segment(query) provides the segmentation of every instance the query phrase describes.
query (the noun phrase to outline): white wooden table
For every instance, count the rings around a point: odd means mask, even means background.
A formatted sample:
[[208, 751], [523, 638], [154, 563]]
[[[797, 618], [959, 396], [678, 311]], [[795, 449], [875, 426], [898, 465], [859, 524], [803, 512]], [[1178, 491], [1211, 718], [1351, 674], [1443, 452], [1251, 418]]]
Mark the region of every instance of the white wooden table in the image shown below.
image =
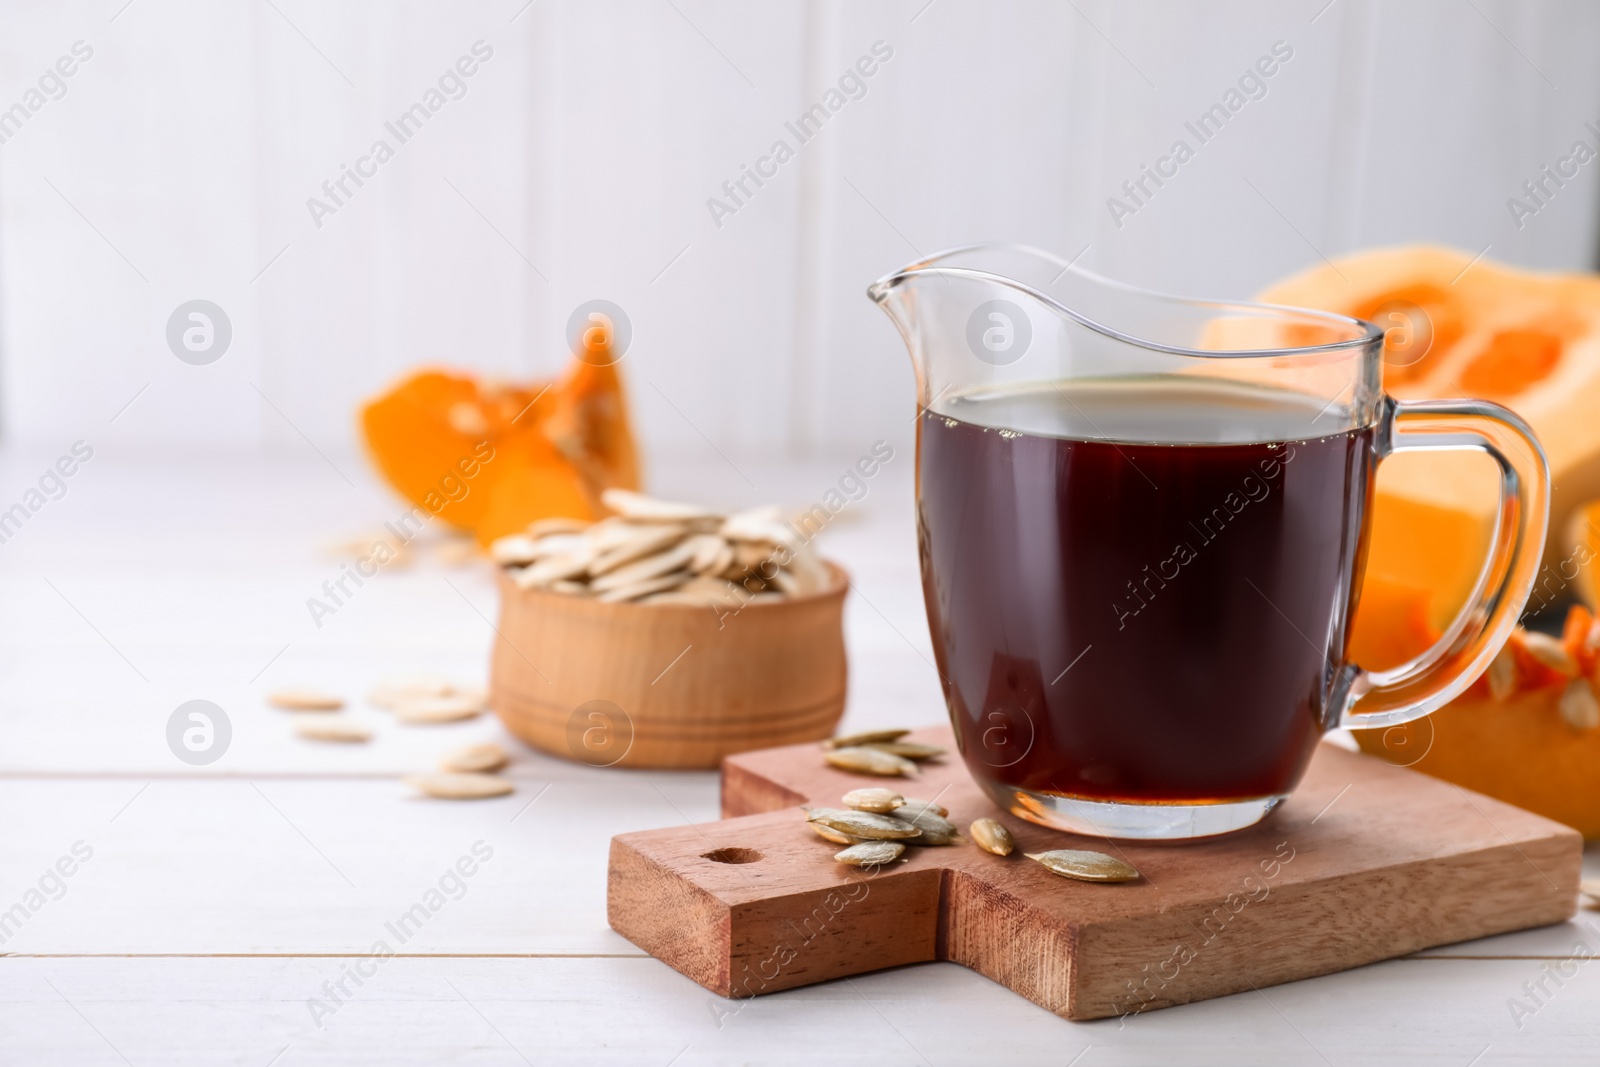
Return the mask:
[[[1600, 911], [1583, 911], [1577, 923], [1435, 950], [1369, 968], [1117, 1021], [1069, 1024], [956, 965], [928, 964], [739, 1003], [717, 999], [608, 930], [603, 909], [607, 844], [615, 833], [717, 817], [715, 774], [602, 771], [528, 752], [507, 739], [492, 718], [449, 727], [400, 727], [360, 699], [382, 675], [418, 668], [482, 681], [496, 599], [482, 567], [447, 567], [424, 552], [410, 569], [380, 574], [317, 629], [304, 603], [340, 565], [318, 545], [371, 527], [403, 510], [349, 457], [335, 460], [357, 488], [312, 453], [271, 462], [210, 454], [119, 455], [107, 447], [0, 549], [6, 610], [0, 616], [0, 910], [23, 904], [0, 951], [0, 1064], [620, 1063], [1138, 1064], [1595, 1063], [1600, 1043], [1600, 964], [1576, 964], [1535, 1013], [1515, 1020], [1507, 1003], [1583, 943], [1600, 952]], [[942, 718], [915, 573], [908, 455], [903, 451], [823, 542], [857, 579], [846, 617], [853, 672], [847, 726], [932, 723]], [[655, 470], [655, 489], [735, 503], [818, 500], [846, 465], [738, 463], [755, 488], [714, 458]], [[459, 743], [492, 737], [516, 749], [514, 795], [478, 804], [417, 800], [396, 780]], [[368, 746], [319, 745], [293, 738], [287, 715], [264, 706], [265, 689], [298, 682], [345, 692], [379, 732]], [[234, 730], [228, 752], [211, 766], [189, 767], [168, 750], [165, 724], [177, 704], [200, 697], [223, 706]], [[401, 941], [389, 929], [475, 847], [493, 852]], [[0, 487], [7, 507], [54, 456], [0, 454]], [[58, 881], [46, 874], [76, 849], [93, 853]]]

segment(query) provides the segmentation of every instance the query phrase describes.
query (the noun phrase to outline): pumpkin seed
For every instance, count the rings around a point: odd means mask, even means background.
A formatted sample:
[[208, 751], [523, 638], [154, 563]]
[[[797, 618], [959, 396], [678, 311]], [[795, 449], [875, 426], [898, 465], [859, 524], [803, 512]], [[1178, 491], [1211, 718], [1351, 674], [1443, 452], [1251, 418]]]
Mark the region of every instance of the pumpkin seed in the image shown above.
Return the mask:
[[490, 742], [470, 745], [450, 751], [440, 761], [441, 770], [448, 772], [492, 772], [505, 767], [509, 761], [508, 755], [499, 745]]
[[771, 561], [775, 553], [772, 545], [766, 543], [748, 542], [742, 542], [734, 545], [736, 564], [748, 570], [762, 567]]
[[454, 686], [450, 695], [456, 696], [464, 701], [474, 701], [481, 707], [487, 709], [489, 705], [489, 689], [484, 686]]
[[766, 505], [745, 510], [728, 516], [719, 529], [719, 535], [728, 540], [759, 541], [777, 543], [794, 539], [794, 535], [782, 523], [782, 512], [776, 505]]
[[800, 546], [794, 550], [787, 569], [800, 583], [800, 595], [808, 595], [826, 590], [833, 583], [833, 575], [817, 555], [807, 546]]
[[905, 846], [895, 841], [883, 841], [869, 841], [853, 845], [835, 854], [834, 859], [838, 862], [855, 866], [875, 866], [891, 862], [899, 858], [905, 852]]
[[1036, 860], [1049, 870], [1061, 876], [1083, 881], [1102, 882], [1125, 882], [1137, 880], [1140, 876], [1136, 868], [1123, 861], [1099, 852], [1075, 850], [1055, 850], [1036, 854], [1025, 854], [1028, 858]]
[[343, 715], [303, 716], [296, 724], [296, 734], [305, 739], [319, 741], [351, 743], [370, 741], [372, 734], [369, 728]]
[[886, 729], [858, 733], [834, 738], [823, 742], [825, 748], [834, 749], [890, 742], [897, 740], [909, 733], [909, 729]]
[[1515, 658], [1509, 646], [1503, 646], [1491, 662], [1486, 672], [1491, 698], [1497, 702], [1505, 702], [1515, 693], [1518, 679]]
[[852, 845], [861, 843], [867, 839], [840, 832], [819, 822], [808, 822], [808, 824], [817, 835], [831, 842], [844, 845]]
[[594, 524], [585, 531], [583, 537], [597, 555], [603, 555], [610, 550], [631, 540], [638, 535], [640, 527], [619, 516], [613, 516]]
[[923, 831], [913, 824], [891, 816], [850, 810], [823, 808], [805, 808], [809, 821], [820, 823], [840, 832], [871, 840], [892, 840], [913, 838], [921, 835]]
[[704, 600], [732, 601], [737, 595], [737, 588], [731, 583], [721, 578], [699, 575], [688, 580], [681, 589], [684, 594]]
[[[638, 527], [633, 537], [594, 559], [589, 566], [589, 573], [597, 578], [617, 572], [619, 576], [610, 580], [613, 586], [662, 573], [660, 569], [639, 571], [643, 560], [657, 558], [659, 554], [676, 553], [680, 559], [663, 569], [670, 570], [683, 565], [693, 558], [695, 546], [682, 544], [685, 528], [679, 525]], [[606, 588], [598, 580], [592, 584], [598, 589]]]
[[694, 550], [690, 560], [690, 569], [698, 573], [706, 573], [712, 569], [712, 565], [721, 554], [727, 543], [713, 534], [695, 533], [685, 538], [683, 543]]
[[538, 560], [555, 556], [593, 554], [592, 543], [582, 534], [551, 534], [532, 540], [533, 550], [531, 559], [525, 560], [530, 563]]
[[1534, 631], [1523, 631], [1523, 646], [1530, 656], [1543, 665], [1568, 677], [1575, 677], [1580, 671], [1575, 659], [1557, 639], [1548, 635]]
[[[660, 552], [644, 556], [593, 579], [590, 583], [591, 592], [604, 593], [668, 574], [686, 567], [694, 555], [693, 546], [681, 543]], [[682, 580], [686, 581], [689, 575], [685, 574]]]
[[1588, 879], [1580, 882], [1579, 888], [1581, 893], [1600, 903], [1600, 879]]
[[673, 590], [682, 585], [688, 577], [687, 571], [675, 571], [673, 573], [641, 580], [602, 592], [595, 600], [607, 603], [617, 603], [634, 601], [655, 593]]
[[845, 794], [842, 799], [847, 808], [862, 811], [882, 814], [891, 812], [905, 805], [905, 799], [900, 794], [892, 790], [874, 787], [853, 790]]
[[698, 520], [723, 519], [722, 513], [693, 505], [661, 500], [633, 491], [611, 487], [601, 494], [602, 503], [624, 518], [644, 522], [668, 522]]
[[886, 752], [916, 761], [935, 758], [945, 755], [947, 750], [941, 747], [917, 742], [916, 741], [871, 742], [864, 746]]
[[943, 816], [927, 809], [918, 809], [907, 806], [903, 806], [890, 813], [890, 817], [903, 821], [917, 828], [922, 833], [910, 843], [918, 845], [934, 846], [947, 845], [959, 838], [956, 826]]
[[565, 534], [580, 533], [588, 529], [592, 524], [583, 520], [564, 517], [550, 517], [533, 521], [526, 529], [527, 534], [536, 539], [551, 534]]
[[999, 856], [1007, 856], [1015, 849], [1015, 842], [1010, 832], [1003, 824], [992, 818], [984, 817], [976, 820], [969, 826], [969, 833], [973, 841], [983, 850]]
[[402, 674], [385, 678], [372, 690], [367, 699], [370, 704], [382, 708], [392, 708], [395, 703], [406, 699], [446, 695], [455, 691], [455, 686], [445, 677], [429, 674]]
[[1582, 678], [1575, 678], [1568, 683], [1559, 700], [1558, 706], [1561, 717], [1571, 727], [1580, 731], [1588, 731], [1600, 726], [1600, 705], [1589, 682]]
[[575, 578], [585, 573], [591, 561], [587, 554], [572, 554], [548, 557], [520, 570], [511, 570], [507, 572], [518, 587], [524, 589], [545, 587], [558, 580]]
[[735, 552], [733, 546], [715, 535], [700, 535], [707, 539], [702, 542], [690, 564], [690, 569], [698, 574], [709, 575], [720, 574], [735, 563]]
[[513, 792], [513, 785], [509, 780], [495, 775], [478, 773], [436, 773], [410, 776], [403, 781], [429, 796], [444, 799], [481, 799], [505, 795]]
[[903, 807], [919, 811], [925, 810], [948, 817], [949, 813], [947, 808], [935, 802], [913, 798], [907, 798], [902, 803]]
[[700, 598], [685, 593], [680, 587], [675, 589], [671, 588], [659, 592], [651, 593], [632, 601], [634, 603], [650, 605], [661, 604], [696, 607], [702, 606], [705, 602]]
[[397, 719], [404, 723], [426, 725], [455, 722], [475, 717], [484, 710], [484, 702], [475, 694], [453, 694], [444, 696], [414, 698], [395, 703], [393, 710]]
[[281, 709], [300, 711], [334, 711], [344, 707], [344, 700], [339, 696], [321, 691], [307, 688], [289, 688], [272, 691], [268, 696], [268, 700], [272, 705]]
[[915, 776], [917, 769], [913, 762], [902, 757], [876, 749], [861, 747], [844, 747], [825, 752], [825, 762], [840, 769], [881, 776]]
[[524, 565], [534, 562], [541, 554], [539, 545], [531, 538], [522, 534], [510, 534], [497, 539], [490, 546], [490, 558], [496, 563], [502, 565]]
[[792, 597], [801, 595], [802, 587], [799, 579], [791, 572], [785, 569], [779, 568], [774, 571], [770, 579], [771, 585], [786, 596]]

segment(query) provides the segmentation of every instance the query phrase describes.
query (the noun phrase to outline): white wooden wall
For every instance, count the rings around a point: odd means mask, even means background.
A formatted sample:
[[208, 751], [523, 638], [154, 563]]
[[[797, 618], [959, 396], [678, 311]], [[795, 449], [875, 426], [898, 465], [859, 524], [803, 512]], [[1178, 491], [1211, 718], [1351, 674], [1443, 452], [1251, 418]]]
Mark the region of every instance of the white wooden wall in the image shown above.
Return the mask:
[[[656, 449], [740, 449], [826, 455], [909, 434], [911, 375], [892, 328], [862, 295], [868, 281], [922, 253], [977, 239], [1036, 242], [1131, 281], [1206, 295], [1244, 295], [1288, 271], [1359, 246], [1430, 238], [1524, 264], [1587, 268], [1596, 251], [1595, 162], [1519, 231], [1504, 202], [1600, 119], [1600, 4], [1503, 0], [1173, 3], [929, 0], [741, 4], [719, 0], [384, 2], [377, 0], [100, 0], [72, 3], [0, 3], [0, 109], [12, 105], [79, 39], [95, 54], [0, 150], [0, 432], [10, 441], [54, 446], [83, 436], [115, 446], [352, 450], [354, 406], [409, 366], [436, 360], [508, 375], [545, 374], [561, 364], [566, 316], [583, 299], [606, 297], [628, 310], [636, 338], [624, 366], [644, 436]], [[494, 55], [347, 205], [316, 227], [305, 204], [481, 38]], [[1178, 138], [1279, 40], [1294, 58], [1136, 214], [1114, 224], [1105, 201]], [[705, 201], [760, 156], [878, 40], [894, 57], [735, 215], [715, 225]], [[210, 367], [183, 365], [165, 347], [164, 324], [177, 304], [200, 296], [222, 305], [235, 328], [231, 351]]]

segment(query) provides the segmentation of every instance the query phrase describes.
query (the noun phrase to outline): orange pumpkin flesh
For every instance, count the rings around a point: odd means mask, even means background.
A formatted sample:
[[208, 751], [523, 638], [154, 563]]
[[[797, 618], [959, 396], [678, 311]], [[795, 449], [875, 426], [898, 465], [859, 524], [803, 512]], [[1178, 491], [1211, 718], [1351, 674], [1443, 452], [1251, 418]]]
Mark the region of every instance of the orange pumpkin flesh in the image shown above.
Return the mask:
[[366, 445], [379, 471], [401, 495], [440, 520], [473, 533], [484, 546], [541, 518], [561, 516], [592, 520], [605, 513], [598, 496], [606, 487], [639, 488], [639, 465], [619, 375], [608, 350], [590, 347], [576, 356], [560, 379], [549, 383], [512, 384], [481, 382], [473, 376], [440, 370], [419, 371], [367, 404], [360, 415]]
[[1535, 590], [1537, 596], [1543, 591], [1539, 586], [1552, 585], [1557, 592], [1569, 582], [1582, 601], [1592, 607], [1600, 607], [1600, 576], [1597, 572], [1600, 558], [1600, 501], [1594, 501], [1577, 510], [1569, 520], [1566, 543], [1572, 546], [1567, 555], [1556, 561], [1547, 561]]
[[1463, 331], [1462, 322], [1447, 294], [1435, 284], [1403, 285], [1370, 297], [1347, 312], [1354, 317], [1375, 323], [1385, 330], [1385, 382], [1390, 388], [1414, 380], [1431, 367], [1423, 361], [1429, 354], [1450, 351], [1459, 340]]
[[[1384, 389], [1400, 399], [1473, 397], [1492, 400], [1512, 408], [1532, 425], [1550, 461], [1553, 483], [1550, 537], [1545, 545], [1547, 561], [1567, 554], [1565, 539], [1571, 515], [1585, 502], [1600, 497], [1600, 423], [1589, 410], [1600, 393], [1600, 277], [1515, 270], [1453, 249], [1421, 246], [1371, 250], [1311, 269], [1261, 293], [1263, 301], [1335, 311], [1370, 320], [1385, 328]], [[1428, 506], [1439, 514], [1454, 512], [1445, 525], [1477, 524], [1481, 544], [1487, 545], [1498, 497], [1491, 464], [1478, 456], [1432, 454], [1400, 456], [1385, 462], [1378, 477], [1375, 522], [1381, 529], [1373, 538], [1373, 555], [1394, 554], [1382, 542], [1393, 537], [1412, 541], [1411, 555], [1428, 553], [1441, 528], [1425, 518], [1385, 525], [1384, 512], [1397, 498]], [[1430, 614], [1436, 623], [1453, 615], [1465, 599], [1482, 558], [1481, 553], [1452, 554], [1452, 565], [1465, 569], [1436, 591]]]
[[[1261, 294], [1266, 302], [1331, 310], [1372, 321], [1385, 329], [1384, 387], [1400, 399], [1474, 397], [1505, 404], [1532, 424], [1551, 464], [1553, 485], [1551, 530], [1531, 607], [1540, 607], [1573, 590], [1591, 605], [1600, 603], [1600, 503], [1600, 453], [1600, 423], [1588, 410], [1600, 393], [1600, 278], [1520, 272], [1449, 249], [1423, 247], [1373, 250], [1306, 272]], [[1397, 455], [1380, 466], [1364, 582], [1348, 648], [1350, 659], [1372, 670], [1394, 667], [1426, 649], [1466, 602], [1482, 564], [1498, 500], [1493, 465], [1483, 457], [1432, 453]], [[1483, 677], [1447, 707], [1406, 726], [1353, 732], [1364, 750], [1576, 826], [1586, 837], [1600, 837], [1600, 729], [1578, 729], [1564, 720], [1559, 706], [1570, 679], [1533, 658], [1520, 629], [1507, 647], [1517, 683], [1509, 698], [1497, 702]], [[1562, 641], [1588, 679], [1597, 665], [1585, 637], [1594, 623], [1587, 608], [1571, 610]]]
[[1429, 609], [1432, 598], [1427, 588], [1399, 582], [1370, 574], [1363, 584], [1347, 651], [1347, 659], [1369, 670], [1389, 670], [1422, 654], [1437, 640], [1441, 632], [1429, 619]]
[[[1570, 679], [1535, 660], [1527, 651], [1521, 630], [1508, 645], [1516, 668], [1517, 688], [1506, 701], [1495, 701], [1482, 678], [1458, 699], [1424, 719], [1393, 728], [1352, 731], [1359, 745], [1365, 751], [1508, 802], [1572, 826], [1588, 838], [1600, 838], [1600, 728], [1581, 729], [1569, 724], [1560, 713], [1560, 699]], [[1570, 611], [1561, 641], [1585, 677], [1593, 677], [1596, 656], [1586, 648], [1594, 616], [1579, 605]]]

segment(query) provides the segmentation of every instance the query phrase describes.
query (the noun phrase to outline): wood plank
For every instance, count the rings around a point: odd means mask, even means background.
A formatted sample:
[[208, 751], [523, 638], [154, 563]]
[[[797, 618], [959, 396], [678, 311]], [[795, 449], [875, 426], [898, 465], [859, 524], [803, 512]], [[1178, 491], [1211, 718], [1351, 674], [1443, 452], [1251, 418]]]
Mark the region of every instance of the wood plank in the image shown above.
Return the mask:
[[395, 959], [365, 965], [372, 973], [318, 1029], [306, 1004], [360, 960], [293, 957], [269, 959], [13, 959], [0, 969], [0, 1060], [16, 1067], [126, 1067], [126, 1063], [201, 1064], [279, 1065], [464, 1062], [522, 1067], [528, 1062], [701, 1065], [870, 1063], [906, 1067], [968, 1063], [1109, 1065], [1192, 1064], [1198, 1067], [1272, 1067], [1302, 1063], [1460, 1067], [1474, 1060], [1579, 1065], [1593, 1062], [1593, 1005], [1600, 996], [1600, 965], [1569, 965], [1574, 970], [1519, 1027], [1505, 1005], [1543, 972], [1538, 961], [1399, 961], [1115, 1021], [1066, 1023], [961, 966], [935, 964], [794, 990], [781, 997], [725, 1002], [649, 959]]
[[[714, 781], [708, 774], [593, 772], [560, 782], [521, 777], [514, 795], [482, 802], [423, 800], [397, 781], [380, 779], [228, 780], [205, 779], [0, 781], [0, 810], [14, 826], [0, 846], [0, 953], [232, 953], [363, 952], [401, 928], [409, 951], [435, 954], [634, 953], [605, 923], [605, 861], [608, 837], [641, 826], [668, 826], [715, 816]], [[93, 854], [66, 879], [47, 879], [41, 898], [28, 895], [78, 841]], [[18, 901], [27, 908], [9, 923], [3, 918]], [[463, 857], [475, 860], [470, 876], [459, 873]]]

